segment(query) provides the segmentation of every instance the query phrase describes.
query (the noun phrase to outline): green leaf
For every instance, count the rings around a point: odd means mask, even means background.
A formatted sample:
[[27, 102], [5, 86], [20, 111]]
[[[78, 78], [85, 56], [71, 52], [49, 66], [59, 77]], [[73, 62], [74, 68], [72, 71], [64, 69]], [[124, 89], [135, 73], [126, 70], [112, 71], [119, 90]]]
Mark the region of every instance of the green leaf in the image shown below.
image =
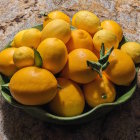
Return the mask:
[[0, 73], [0, 85], [5, 85], [3, 84], [9, 83], [10, 79], [10, 78]]
[[71, 25], [71, 27], [70, 25], [71, 30], [76, 30], [76, 27], [75, 27]]
[[120, 43], [119, 44], [119, 48], [118, 46], [119, 50], [123, 44], [129, 41], [128, 39], [123, 36], [123, 37]]
[[5, 84], [2, 84], [1, 87], [4, 88], [8, 89], [9, 91], [9, 83]]
[[19, 104], [14, 100], [12, 96], [9, 95], [6, 91], [2, 90], [1, 93], [6, 102], [7, 102], [13, 106], [15, 107], [22, 108], [23, 108], [23, 106]]
[[104, 56], [105, 52], [104, 42], [103, 44], [102, 42], [100, 53], [100, 59]]
[[108, 66], [110, 64], [108, 60], [104, 65], [103, 63], [102, 70], [105, 70]]
[[9, 87], [9, 83], [1, 85], [3, 87]]
[[37, 25], [32, 28], [35, 28], [41, 31], [43, 30], [43, 25], [41, 24], [42, 25]]
[[35, 48], [34, 50], [34, 56], [35, 62], [35, 66], [40, 67], [42, 67], [43, 62], [41, 57], [39, 53]]
[[[101, 56], [103, 57], [98, 60], [100, 64], [101, 63], [103, 65], [107, 62], [110, 55], [114, 48], [113, 46], [112, 48], [110, 48], [108, 52], [103, 56]], [[102, 47], [104, 48], [104, 44]]]
[[101, 78], [102, 76], [102, 67], [100, 63], [92, 61], [87, 60], [87, 66], [91, 67], [92, 69], [98, 73]]
[[102, 42], [100, 53], [100, 60], [99, 58], [98, 62], [94, 62], [94, 61], [87, 60], [87, 66], [91, 67], [92, 69], [92, 70], [96, 71], [99, 75], [101, 78], [102, 76], [102, 71], [106, 69], [109, 64], [108, 59], [110, 55], [114, 48], [115, 47], [110, 48], [108, 52], [105, 54], [105, 48], [103, 43]]

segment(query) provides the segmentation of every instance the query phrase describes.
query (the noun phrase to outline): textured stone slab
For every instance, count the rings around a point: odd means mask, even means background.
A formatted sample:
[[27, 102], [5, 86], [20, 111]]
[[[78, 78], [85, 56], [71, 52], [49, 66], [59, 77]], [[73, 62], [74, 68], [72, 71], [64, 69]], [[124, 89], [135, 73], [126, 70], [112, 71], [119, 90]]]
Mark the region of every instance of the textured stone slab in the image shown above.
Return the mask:
[[[12, 107], [3, 101], [2, 97], [0, 95], [0, 140], [44, 140], [48, 139], [55, 140], [53, 139], [62, 140], [96, 140], [100, 139], [107, 140], [140, 140], [140, 90], [138, 87], [135, 95], [128, 103], [121, 106], [111, 112], [105, 117], [99, 119], [90, 123], [78, 126], [60, 126], [48, 124], [35, 119], [25, 113], [21, 110]], [[136, 41], [140, 41], [140, 0], [1, 0], [0, 3], [0, 49], [2, 49], [5, 44], [10, 41], [13, 37], [18, 31], [32, 26], [42, 22], [43, 18], [42, 20], [39, 16], [40, 11], [46, 11], [48, 12], [55, 9], [58, 9], [63, 11], [72, 17], [73, 14], [79, 10], [86, 9], [95, 13], [101, 20], [108, 19], [113, 19], [120, 23], [123, 28], [124, 33], [126, 37], [130, 40]], [[140, 72], [139, 75], [140, 78]], [[140, 81], [137, 82], [140, 83]]]

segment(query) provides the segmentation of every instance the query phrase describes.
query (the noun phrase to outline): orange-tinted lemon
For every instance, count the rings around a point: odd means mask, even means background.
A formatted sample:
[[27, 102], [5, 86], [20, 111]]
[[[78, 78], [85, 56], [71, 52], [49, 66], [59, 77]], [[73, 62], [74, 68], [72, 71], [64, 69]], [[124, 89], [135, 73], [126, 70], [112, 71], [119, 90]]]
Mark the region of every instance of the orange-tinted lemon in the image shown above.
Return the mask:
[[21, 69], [14, 74], [11, 79], [9, 85], [10, 91], [15, 100], [22, 104], [27, 105], [40, 105], [45, 104], [49, 102], [55, 97], [57, 90], [57, 82], [55, 78], [52, 73], [44, 69], [43, 69], [36, 67], [26, 67], [22, 69]]
[[16, 49], [17, 48], [9, 48], [2, 50], [0, 53], [0, 72], [5, 75], [8, 76], [12, 76], [17, 70], [17, 68], [13, 61], [13, 55]]
[[93, 71], [89, 66], [88, 68], [87, 61], [88, 60], [90, 60], [96, 62], [98, 61], [98, 59], [94, 53], [87, 49], [85, 49], [79, 48], [81, 49], [76, 49], [69, 53], [68, 57], [68, 61], [61, 74], [62, 76], [70, 79], [78, 83], [79, 83], [83, 84], [88, 83], [92, 81], [96, 78], [97, 74], [97, 72]]
[[101, 78], [98, 76], [95, 80], [90, 83], [83, 85], [83, 88], [86, 101], [88, 104], [89, 105], [92, 107], [94, 107], [101, 104], [106, 103], [110, 103], [114, 101], [116, 96], [116, 93], [114, 85], [105, 77], [105, 76], [104, 74], [102, 78]]
[[50, 109], [51, 111], [60, 116], [70, 117], [73, 116], [79, 115], [83, 112], [85, 103], [84, 98], [82, 91], [79, 86], [75, 83], [69, 80], [62, 78], [58, 78], [58, 83], [61, 87], [58, 91], [56, 95], [53, 100], [49, 103]]
[[71, 33], [71, 37], [67, 44], [66, 43], [69, 52], [75, 49], [82, 48], [88, 49], [92, 51], [93, 49], [93, 44], [91, 35], [87, 32], [83, 30], [79, 29], [75, 30], [74, 29]]
[[114, 83], [118, 85], [128, 86], [131, 83], [135, 77], [136, 72], [134, 63], [130, 56], [124, 52], [118, 49], [114, 49], [110, 55], [109, 58], [109, 63], [110, 63], [106, 69], [105, 72], [108, 78]]

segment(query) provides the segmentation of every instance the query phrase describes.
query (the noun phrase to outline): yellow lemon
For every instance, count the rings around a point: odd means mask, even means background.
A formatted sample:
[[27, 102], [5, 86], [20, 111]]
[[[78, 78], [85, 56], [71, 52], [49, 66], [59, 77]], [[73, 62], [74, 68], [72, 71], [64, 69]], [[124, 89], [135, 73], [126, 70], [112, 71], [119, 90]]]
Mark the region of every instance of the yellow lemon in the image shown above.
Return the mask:
[[21, 69], [14, 74], [11, 79], [9, 85], [10, 91], [15, 100], [22, 104], [27, 105], [40, 105], [45, 104], [49, 102], [55, 97], [57, 90], [57, 82], [55, 78], [52, 73], [44, 69], [43, 69], [36, 67], [26, 67], [22, 69]]
[[101, 28], [100, 25], [100, 21], [98, 17], [94, 14], [88, 11], [84, 10], [82, 11], [80, 11], [75, 14], [74, 15], [72, 19], [72, 25], [79, 29], [82, 29], [88, 32], [93, 35], [94, 34]]
[[23, 46], [22, 41], [22, 37], [26, 30], [21, 30], [23, 31], [19, 31], [15, 36], [13, 40], [16, 47], [20, 47]]
[[105, 21], [101, 22], [101, 26], [104, 30], [105, 29], [112, 31], [117, 37], [120, 43], [120, 41], [121, 41], [123, 36], [123, 32], [121, 26], [116, 22], [112, 20], [103, 20]]
[[83, 85], [84, 93], [86, 101], [88, 104], [89, 105], [92, 107], [94, 107], [101, 104], [106, 103], [110, 103], [114, 101], [116, 96], [116, 93], [114, 85], [105, 77], [105, 76], [104, 74], [102, 78], [101, 78], [98, 76], [95, 80], [90, 83]]
[[124, 52], [125, 52], [133, 59], [134, 63], [140, 63], [140, 43], [134, 42], [128, 42], [126, 43], [121, 46], [121, 50]]
[[93, 44], [91, 35], [87, 32], [83, 30], [79, 29], [75, 30], [74, 29], [71, 33], [71, 37], [67, 44], [66, 45], [68, 49], [69, 52], [75, 49], [79, 48], [83, 48], [88, 49], [92, 51], [93, 49]]
[[56, 114], [61, 116], [68, 117], [79, 115], [83, 112], [85, 103], [84, 98], [82, 91], [79, 86], [75, 83], [69, 80], [62, 78], [58, 78], [58, 83], [61, 87], [58, 91], [56, 95], [53, 100], [49, 103], [50, 110]]
[[93, 37], [93, 42], [95, 49], [99, 52], [101, 48], [101, 44], [104, 43], [105, 49], [107, 50], [111, 48], [111, 47], [118, 48], [119, 42], [116, 35], [111, 31], [103, 29], [104, 30], [101, 30], [97, 32], [96, 33]]
[[54, 74], [55, 74], [61, 71], [65, 65], [67, 61], [67, 53], [68, 55], [67, 50], [65, 45], [60, 39], [54, 38], [48, 38], [46, 39], [42, 42], [41, 43], [37, 49], [41, 56], [43, 60], [43, 68], [47, 69], [53, 73]]
[[22, 40], [22, 46], [26, 46], [30, 47], [37, 48], [40, 43], [41, 39], [41, 33], [38, 29], [32, 28], [27, 30], [26, 30], [22, 36], [21, 42]]
[[17, 48], [8, 48], [0, 52], [0, 72], [5, 75], [8, 76], [12, 76], [17, 70], [17, 68], [13, 61], [13, 55], [16, 49]]
[[69, 23], [70, 23], [70, 19], [69, 16], [68, 16], [64, 13], [61, 11], [56, 11], [58, 10], [50, 12], [47, 16], [46, 15], [43, 23], [43, 27], [44, 27], [51, 21], [55, 19], [60, 19], [64, 20]]
[[66, 44], [70, 38], [71, 35], [70, 24], [63, 20], [59, 19], [56, 19], [48, 23], [42, 31], [41, 41], [42, 39], [42, 41], [47, 38], [51, 38], [52, 37], [57, 38], [61, 40]]
[[24, 46], [17, 48], [14, 53], [13, 58], [13, 60], [16, 66], [19, 68], [30, 66], [34, 65], [34, 52], [31, 48]]

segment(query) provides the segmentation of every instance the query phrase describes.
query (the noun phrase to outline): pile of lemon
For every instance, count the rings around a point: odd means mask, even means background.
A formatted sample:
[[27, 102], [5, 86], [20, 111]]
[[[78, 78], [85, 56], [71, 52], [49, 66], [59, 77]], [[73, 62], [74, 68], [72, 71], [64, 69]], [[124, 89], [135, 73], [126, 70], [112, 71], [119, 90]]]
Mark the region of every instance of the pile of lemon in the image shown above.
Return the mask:
[[[45, 16], [43, 24], [43, 30], [41, 31], [35, 28], [26, 29], [21, 31], [16, 34], [11, 44], [11, 47], [0, 52], [0, 72], [10, 78], [9, 89], [14, 99], [18, 102], [25, 105], [40, 105], [47, 104], [52, 112], [60, 116], [75, 116], [80, 114], [83, 112], [85, 105], [85, 101], [90, 107], [94, 107], [100, 104], [114, 102], [116, 95], [115, 86], [113, 85], [129, 86], [134, 79], [136, 74], [135, 63], [140, 63], [140, 44], [135, 42], [128, 42], [122, 45], [121, 49], [118, 49], [120, 43], [123, 37], [123, 31], [119, 24], [112, 20], [104, 20], [102, 23], [96, 15], [88, 11], [80, 11], [74, 14], [71, 21], [67, 15], [60, 11], [54, 11]], [[39, 56], [36, 63], [35, 61], [37, 56], [36, 52]]]

